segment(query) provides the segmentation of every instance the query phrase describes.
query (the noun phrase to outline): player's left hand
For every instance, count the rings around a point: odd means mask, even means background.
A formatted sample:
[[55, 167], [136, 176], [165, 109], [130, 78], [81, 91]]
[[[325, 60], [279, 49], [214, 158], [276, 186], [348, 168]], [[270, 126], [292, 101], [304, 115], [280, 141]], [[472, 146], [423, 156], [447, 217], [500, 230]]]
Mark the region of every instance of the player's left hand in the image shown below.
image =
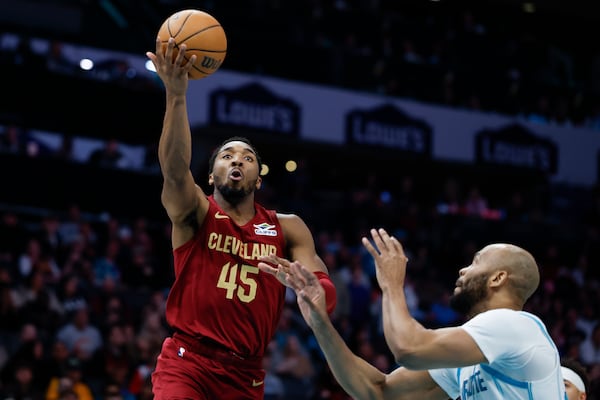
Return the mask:
[[186, 48], [186, 44], [179, 45], [177, 56], [173, 57], [176, 46], [174, 37], [169, 38], [167, 44], [163, 50], [163, 44], [160, 37], [156, 37], [156, 49], [155, 53], [150, 52], [146, 52], [146, 55], [154, 65], [157, 74], [163, 82], [168, 91], [176, 95], [184, 95], [187, 89], [189, 72], [195, 63], [197, 56], [194, 54], [187, 63], [185, 56]]
[[375, 262], [377, 279], [382, 289], [384, 286], [393, 287], [403, 287], [404, 284], [408, 259], [405, 254], [402, 245], [395, 237], [391, 236], [383, 229], [371, 229], [370, 233], [375, 246], [365, 237], [362, 238], [363, 245], [373, 258]]
[[287, 277], [290, 271], [291, 261], [281, 257], [274, 255], [268, 255], [259, 257], [260, 263], [259, 261], [258, 267], [261, 271], [269, 273], [277, 278], [279, 282], [286, 286], [291, 287], [287, 281]]
[[305, 320], [310, 327], [317, 330], [319, 325], [330, 319], [327, 311], [325, 291], [315, 274], [298, 262], [293, 262], [290, 266], [290, 271], [287, 275], [287, 280], [290, 287], [295, 291], [299, 308]]

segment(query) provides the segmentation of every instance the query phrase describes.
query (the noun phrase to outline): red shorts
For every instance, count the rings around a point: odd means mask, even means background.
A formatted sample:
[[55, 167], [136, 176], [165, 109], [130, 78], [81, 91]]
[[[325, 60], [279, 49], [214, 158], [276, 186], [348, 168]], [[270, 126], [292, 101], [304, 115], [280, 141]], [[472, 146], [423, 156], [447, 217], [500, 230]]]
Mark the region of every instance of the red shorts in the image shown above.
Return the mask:
[[262, 400], [264, 396], [264, 381], [265, 373], [260, 359], [243, 359], [236, 355], [225, 350], [201, 343], [193, 338], [176, 334], [171, 338], [165, 339], [152, 376], [152, 381], [154, 400], [212, 400], [216, 399], [225, 400]]

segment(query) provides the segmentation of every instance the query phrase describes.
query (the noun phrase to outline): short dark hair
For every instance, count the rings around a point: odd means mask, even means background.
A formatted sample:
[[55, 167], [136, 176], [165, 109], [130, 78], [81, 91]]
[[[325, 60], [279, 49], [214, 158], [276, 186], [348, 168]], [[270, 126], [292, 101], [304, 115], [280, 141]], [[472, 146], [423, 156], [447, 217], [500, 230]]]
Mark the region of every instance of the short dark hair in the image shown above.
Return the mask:
[[260, 155], [255, 147], [247, 137], [239, 136], [234, 136], [225, 140], [217, 147], [213, 151], [209, 159], [209, 169], [208, 167], [209, 174], [213, 172], [214, 163], [219, 152], [226, 144], [235, 141], [239, 141], [245, 143], [250, 146], [254, 153], [258, 164], [259, 174], [260, 174], [262, 167], [262, 161]]
[[579, 376], [582, 380], [585, 387], [586, 392], [590, 391], [589, 390], [589, 383], [590, 385], [588, 374], [585, 366], [575, 359], [571, 358], [565, 358], [561, 360], [561, 366], [570, 369]]

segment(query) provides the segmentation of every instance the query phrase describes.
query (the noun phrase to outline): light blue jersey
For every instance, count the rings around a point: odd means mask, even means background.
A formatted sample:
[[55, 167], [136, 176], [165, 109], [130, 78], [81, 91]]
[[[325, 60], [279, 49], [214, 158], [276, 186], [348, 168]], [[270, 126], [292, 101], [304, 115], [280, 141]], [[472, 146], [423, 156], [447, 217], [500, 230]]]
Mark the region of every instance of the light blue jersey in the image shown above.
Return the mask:
[[566, 400], [566, 395], [561, 371], [560, 356], [542, 321], [537, 317], [527, 312], [504, 309], [495, 309], [477, 315], [462, 326], [472, 337], [489, 362], [467, 367], [429, 370], [430, 375], [436, 382], [452, 399], [475, 400]]

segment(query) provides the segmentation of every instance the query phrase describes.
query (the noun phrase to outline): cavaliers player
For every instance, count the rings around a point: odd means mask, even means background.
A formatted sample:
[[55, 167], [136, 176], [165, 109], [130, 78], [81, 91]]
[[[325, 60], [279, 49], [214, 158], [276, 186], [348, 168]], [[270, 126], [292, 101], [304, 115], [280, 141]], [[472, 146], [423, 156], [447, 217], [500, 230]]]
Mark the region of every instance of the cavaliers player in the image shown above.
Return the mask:
[[210, 157], [208, 183], [213, 186], [213, 193], [208, 195], [196, 184], [190, 169], [192, 143], [187, 111], [186, 95], [188, 84], [188, 73], [195, 60], [195, 55], [184, 67], [185, 45], [181, 46], [177, 57], [173, 60], [174, 41], [171, 37], [163, 52], [160, 39], [156, 43], [156, 53], [147, 53], [164, 85], [166, 93], [166, 107], [158, 154], [163, 178], [162, 203], [172, 223], [172, 241], [175, 277], [166, 305], [166, 320], [175, 333], [164, 341], [152, 378], [154, 398], [158, 400], [173, 399], [212, 399], [263, 400], [265, 372], [262, 368], [262, 357], [275, 332], [284, 305], [285, 285], [285, 272], [272, 274], [258, 270], [259, 257], [271, 254], [299, 261], [313, 272], [325, 288], [329, 312], [335, 307], [335, 290], [323, 262], [316, 252], [312, 234], [302, 219], [293, 214], [281, 214], [255, 203], [255, 191], [261, 187], [261, 160], [255, 148], [243, 137], [234, 137], [223, 142]]

